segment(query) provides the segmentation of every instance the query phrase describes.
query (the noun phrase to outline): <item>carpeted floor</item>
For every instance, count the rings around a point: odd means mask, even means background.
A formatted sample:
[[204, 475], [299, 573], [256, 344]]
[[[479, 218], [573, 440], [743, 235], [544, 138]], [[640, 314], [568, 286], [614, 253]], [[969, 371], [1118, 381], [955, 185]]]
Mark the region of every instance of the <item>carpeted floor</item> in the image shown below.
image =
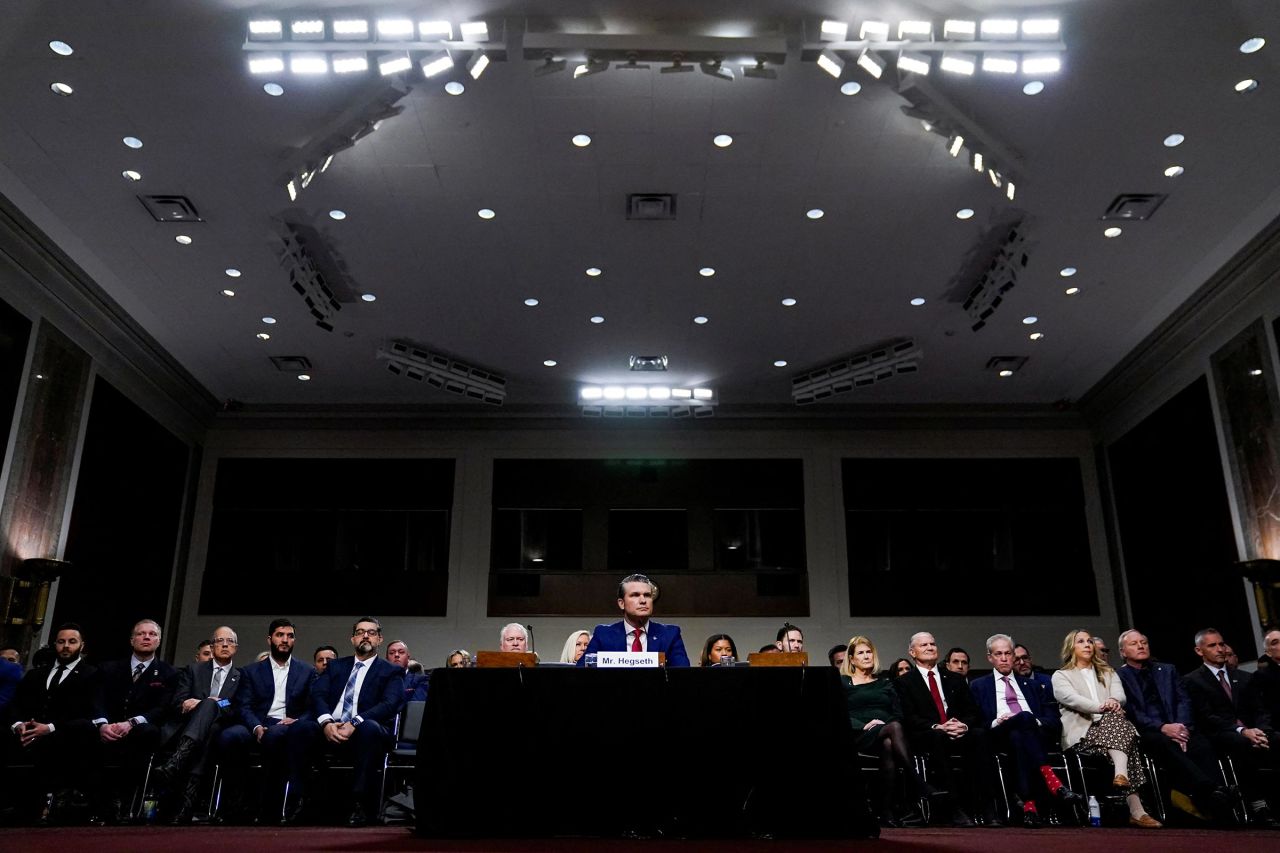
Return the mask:
[[591, 853], [634, 850], [711, 853], [819, 851], [872, 847], [890, 853], [946, 853], [951, 850], [988, 853], [1091, 853], [1203, 853], [1228, 849], [1233, 853], [1272, 853], [1280, 848], [1280, 832], [1257, 831], [1241, 832], [1182, 830], [1151, 831], [1120, 829], [971, 830], [923, 829], [886, 831], [879, 842], [702, 840], [692, 841], [631, 841], [578, 838], [518, 840], [424, 840], [401, 828], [373, 828], [361, 830], [318, 828], [259, 829], [253, 828], [146, 828], [76, 828], [0, 830], [0, 850], [27, 853], [153, 853], [252, 853], [263, 849], [280, 853], [329, 853], [333, 851], [439, 851], [443, 853]]

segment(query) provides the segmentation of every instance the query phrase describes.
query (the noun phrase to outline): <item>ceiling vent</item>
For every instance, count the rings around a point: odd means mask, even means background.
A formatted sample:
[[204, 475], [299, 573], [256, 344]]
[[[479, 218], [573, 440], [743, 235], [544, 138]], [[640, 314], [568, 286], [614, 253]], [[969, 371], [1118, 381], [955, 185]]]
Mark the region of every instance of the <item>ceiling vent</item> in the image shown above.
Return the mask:
[[675, 220], [677, 209], [677, 196], [673, 194], [640, 193], [627, 195], [626, 216], [627, 220], [647, 220], [652, 221]]
[[1150, 219], [1168, 196], [1164, 194], [1121, 194], [1114, 199], [1102, 216], [1101, 220], [1118, 220], [1141, 221]]
[[202, 221], [194, 205], [189, 198], [179, 195], [141, 195], [137, 197], [157, 222], [198, 222]]
[[308, 372], [311, 368], [311, 364], [308, 358], [301, 356], [271, 356], [270, 360], [279, 371], [293, 373]]
[[999, 356], [990, 358], [986, 364], [986, 370], [995, 372], [999, 375], [1007, 377], [1019, 371], [1028, 362], [1028, 357], [1024, 356]]
[[629, 370], [639, 372], [666, 372], [668, 363], [668, 357], [664, 355], [650, 355], [648, 356], [631, 356], [629, 360]]

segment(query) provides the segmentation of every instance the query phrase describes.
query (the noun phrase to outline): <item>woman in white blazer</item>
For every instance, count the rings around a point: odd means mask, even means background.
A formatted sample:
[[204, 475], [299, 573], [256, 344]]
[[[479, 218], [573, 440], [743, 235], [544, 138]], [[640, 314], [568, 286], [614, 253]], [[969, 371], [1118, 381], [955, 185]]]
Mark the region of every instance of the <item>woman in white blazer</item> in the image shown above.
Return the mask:
[[1074, 630], [1065, 636], [1061, 654], [1062, 668], [1052, 675], [1054, 694], [1061, 706], [1063, 749], [1074, 747], [1080, 753], [1109, 755], [1115, 767], [1113, 786], [1125, 794], [1130, 813], [1130, 825], [1143, 828], [1160, 828], [1161, 824], [1147, 814], [1136, 791], [1146, 783], [1138, 731], [1125, 716], [1126, 696], [1122, 682], [1114, 670], [1095, 655], [1090, 631]]

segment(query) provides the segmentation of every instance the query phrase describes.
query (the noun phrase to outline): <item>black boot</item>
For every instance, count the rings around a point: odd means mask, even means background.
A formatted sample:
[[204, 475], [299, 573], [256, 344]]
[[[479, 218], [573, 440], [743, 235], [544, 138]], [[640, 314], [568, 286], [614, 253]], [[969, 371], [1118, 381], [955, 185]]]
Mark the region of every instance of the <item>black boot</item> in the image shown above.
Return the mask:
[[170, 825], [183, 825], [190, 824], [195, 811], [202, 780], [200, 776], [192, 774], [188, 778], [177, 808], [169, 820]]
[[178, 745], [168, 760], [154, 770], [154, 776], [162, 783], [167, 784], [180, 776], [185, 766], [195, 749], [196, 743], [194, 739], [184, 735], [180, 739]]

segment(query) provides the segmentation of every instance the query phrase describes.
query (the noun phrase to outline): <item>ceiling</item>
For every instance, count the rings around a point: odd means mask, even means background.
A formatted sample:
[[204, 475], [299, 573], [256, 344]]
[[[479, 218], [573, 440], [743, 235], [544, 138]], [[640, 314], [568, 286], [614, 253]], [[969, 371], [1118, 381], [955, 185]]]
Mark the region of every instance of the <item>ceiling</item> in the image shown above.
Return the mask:
[[[1271, 0], [1066, 0], [1056, 3], [885, 3], [650, 0], [646, 2], [291, 3], [11, 0], [0, 43], [0, 189], [213, 395], [253, 407], [405, 405], [458, 406], [460, 398], [390, 374], [375, 354], [381, 342], [398, 338], [506, 375], [509, 406], [571, 406], [580, 382], [627, 382], [629, 355], [667, 355], [669, 373], [644, 379], [715, 387], [722, 407], [791, 406], [791, 376], [891, 338], [912, 337], [924, 353], [919, 371], [836, 398], [841, 403], [1035, 405], [1079, 398], [1280, 212], [1280, 6]], [[982, 16], [1060, 16], [1065, 64], [1038, 95], [1023, 95], [1023, 75], [900, 77], [892, 64], [879, 82], [848, 63], [841, 78], [863, 84], [853, 97], [800, 51], [818, 21]], [[461, 64], [442, 77], [250, 75], [244, 46], [248, 19], [319, 12], [486, 21], [511, 51], [473, 82]], [[518, 48], [525, 33], [642, 33], [654, 39], [772, 32], [790, 47], [776, 79], [719, 80], [705, 74], [618, 69], [577, 79], [569, 72], [537, 76]], [[330, 278], [342, 302], [330, 332], [317, 327], [277, 258], [284, 221], [303, 230], [340, 276]], [[999, 236], [1020, 220], [1029, 264], [986, 326], [977, 332], [960, 303]], [[940, 114], [978, 131], [1019, 185], [1013, 203], [901, 107], [924, 97]], [[294, 202], [282, 177], [394, 85], [404, 110], [334, 160]], [[1101, 214], [1122, 193], [1168, 193], [1154, 216], [1107, 240]], [[138, 201], [138, 194], [183, 194], [199, 209], [201, 223], [156, 222]], [[675, 221], [628, 221], [628, 193], [675, 193]], [[305, 356], [313, 364], [309, 383], [275, 368], [268, 356]], [[1004, 380], [984, 366], [994, 356], [1029, 356], [1021, 371]], [[1261, 81], [1256, 91], [1238, 95], [1232, 85], [1246, 77]], [[1258, 35], [1267, 47], [1246, 56], [1238, 46]], [[466, 83], [464, 95], [445, 94], [447, 79]], [[49, 50], [55, 38], [75, 48], [69, 57]], [[55, 80], [75, 89], [64, 98], [49, 91]], [[1174, 131], [1187, 138], [1177, 149], [1161, 144]], [[285, 87], [279, 98], [263, 92], [269, 80]], [[711, 143], [722, 132], [735, 138], [727, 149]]]

